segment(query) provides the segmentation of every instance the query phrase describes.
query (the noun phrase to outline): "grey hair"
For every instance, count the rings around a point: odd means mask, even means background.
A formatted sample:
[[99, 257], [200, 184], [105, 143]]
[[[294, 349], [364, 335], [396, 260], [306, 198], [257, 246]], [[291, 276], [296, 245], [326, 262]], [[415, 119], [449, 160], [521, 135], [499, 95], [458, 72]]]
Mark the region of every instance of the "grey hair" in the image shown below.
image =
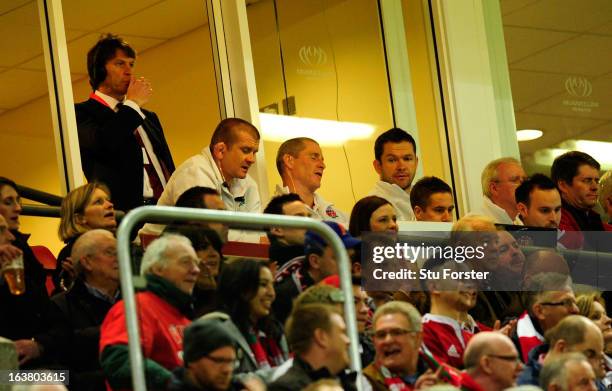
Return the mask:
[[147, 248], [143, 256], [141, 264], [140, 273], [143, 276], [147, 274], [151, 274], [150, 269], [155, 266], [165, 267], [168, 262], [167, 255], [167, 251], [177, 246], [183, 246], [192, 247], [191, 241], [184, 236], [173, 234], [165, 234], [152, 242]]
[[484, 195], [490, 198], [491, 196], [490, 188], [490, 184], [498, 179], [498, 169], [500, 165], [510, 163], [516, 164], [520, 166], [521, 164], [516, 158], [510, 157], [503, 157], [492, 161], [487, 164], [483, 170], [481, 175], [481, 179], [482, 191]]
[[567, 371], [566, 368], [567, 364], [576, 362], [577, 363], [585, 362], [588, 364], [586, 357], [581, 353], [574, 352], [570, 353], [564, 353], [546, 363], [543, 367], [540, 374], [540, 385], [545, 391], [551, 385], [555, 384], [560, 387], [563, 391], [567, 391], [568, 387]]
[[411, 331], [422, 331], [422, 325], [421, 316], [418, 310], [411, 304], [406, 302], [400, 301], [390, 301], [378, 308], [375, 312], [372, 323], [375, 326], [378, 319], [384, 315], [395, 314], [400, 314], [404, 316], [410, 324]]
[[86, 257], [95, 255], [99, 250], [99, 241], [101, 237], [105, 237], [115, 239], [114, 235], [109, 231], [104, 229], [94, 229], [86, 232], [79, 236], [72, 248], [70, 256], [74, 266], [75, 271], [77, 275], [82, 275], [83, 271], [83, 267], [81, 263], [81, 260]]
[[535, 275], [527, 282], [523, 288], [525, 305], [530, 312], [532, 311], [532, 307], [537, 303], [545, 300], [552, 293], [560, 291], [569, 290], [573, 292], [572, 281], [571, 277], [561, 273], [551, 272], [542, 272]]

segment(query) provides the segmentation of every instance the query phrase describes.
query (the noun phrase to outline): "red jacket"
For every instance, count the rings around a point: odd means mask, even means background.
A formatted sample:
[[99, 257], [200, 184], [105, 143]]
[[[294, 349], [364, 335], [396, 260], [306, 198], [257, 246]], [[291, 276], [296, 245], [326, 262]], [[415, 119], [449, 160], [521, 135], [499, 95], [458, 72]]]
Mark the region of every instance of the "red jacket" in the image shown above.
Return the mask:
[[[559, 228], [563, 233], [559, 241], [566, 249], [581, 249], [584, 245], [584, 237], [581, 231], [585, 230], [579, 223], [573, 213], [581, 214], [582, 213], [567, 204], [563, 203], [562, 212]], [[594, 225], [590, 230], [605, 231], [612, 231], [612, 225], [602, 222], [599, 214], [592, 210], [588, 210], [588, 215], [583, 216], [589, 224]]]
[[463, 354], [468, 342], [474, 334], [461, 328], [459, 324], [456, 320], [444, 316], [429, 314], [424, 315], [422, 319], [423, 325], [423, 342], [432, 354], [440, 361], [456, 368], [463, 368]]
[[[170, 371], [183, 365], [182, 354], [183, 330], [191, 322], [176, 308], [152, 292], [147, 291], [136, 294], [140, 332], [141, 345], [144, 358], [152, 360]], [[107, 315], [101, 327], [100, 338], [100, 353], [108, 346], [115, 345], [128, 345], [128, 336], [126, 326], [124, 301], [121, 301], [114, 305]]]

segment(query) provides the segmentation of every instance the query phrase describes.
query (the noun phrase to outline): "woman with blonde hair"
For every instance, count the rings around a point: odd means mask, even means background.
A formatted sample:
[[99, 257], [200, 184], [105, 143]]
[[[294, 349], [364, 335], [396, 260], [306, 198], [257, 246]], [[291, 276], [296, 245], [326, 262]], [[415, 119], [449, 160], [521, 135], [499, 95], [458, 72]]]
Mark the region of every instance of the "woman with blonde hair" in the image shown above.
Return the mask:
[[580, 315], [587, 317], [598, 326], [602, 333], [604, 341], [604, 360], [606, 376], [601, 380], [608, 389], [612, 386], [612, 320], [606, 312], [606, 304], [600, 292], [589, 292], [577, 296], [577, 305], [579, 309]]
[[57, 291], [61, 285], [63, 291], [68, 287], [62, 283], [60, 274], [67, 273], [72, 274], [71, 265], [64, 262], [70, 255], [74, 243], [81, 234], [93, 229], [106, 229], [111, 231], [115, 230], [117, 225], [115, 217], [115, 212], [113, 204], [110, 200], [110, 190], [103, 184], [92, 182], [77, 188], [68, 193], [62, 202], [60, 213], [61, 218], [58, 233], [60, 238], [66, 245], [60, 252], [57, 257], [57, 263], [54, 275], [54, 281]]

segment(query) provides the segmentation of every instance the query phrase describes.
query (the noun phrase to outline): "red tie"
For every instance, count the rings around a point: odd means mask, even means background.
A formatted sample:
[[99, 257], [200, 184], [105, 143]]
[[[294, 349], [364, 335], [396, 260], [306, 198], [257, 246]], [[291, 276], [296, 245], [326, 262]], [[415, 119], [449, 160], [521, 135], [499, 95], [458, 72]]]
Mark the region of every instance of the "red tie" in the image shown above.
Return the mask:
[[145, 152], [147, 156], [148, 163], [144, 163], [144, 167], [148, 177], [151, 186], [153, 191], [153, 196], [157, 201], [162, 193], [164, 189], [159, 177], [153, 165], [149, 154], [145, 147], [142, 139], [137, 129], [134, 133], [135, 137], [141, 147]]

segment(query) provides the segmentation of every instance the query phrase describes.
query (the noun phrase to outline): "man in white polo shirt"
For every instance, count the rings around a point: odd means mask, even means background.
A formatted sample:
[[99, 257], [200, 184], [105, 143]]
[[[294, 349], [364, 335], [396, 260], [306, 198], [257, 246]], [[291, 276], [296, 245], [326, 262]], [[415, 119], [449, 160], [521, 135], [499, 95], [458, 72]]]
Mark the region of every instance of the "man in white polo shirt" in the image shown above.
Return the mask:
[[276, 159], [277, 169], [282, 179], [282, 186], [277, 185], [276, 194], [297, 193], [309, 209], [313, 218], [323, 220], [334, 221], [348, 227], [348, 219], [346, 215], [315, 192], [320, 188], [325, 165], [323, 156], [320, 146], [314, 139], [303, 137], [286, 140], [279, 148]]
[[[197, 186], [210, 188], [216, 190], [224, 203], [226, 210], [259, 213], [261, 208], [260, 199], [256, 182], [247, 174], [250, 167], [254, 164], [259, 145], [260, 136], [258, 131], [253, 125], [246, 121], [238, 118], [227, 118], [220, 122], [213, 133], [210, 145], [204, 148], [200, 153], [189, 158], [179, 166], [169, 180], [167, 185], [156, 205], [174, 206], [181, 195], [186, 191]], [[229, 230], [229, 241], [237, 241], [258, 242], [262, 233], [253, 231]], [[152, 234], [159, 234], [161, 226], [147, 224], [141, 233]]]
[[410, 200], [410, 194], [412, 183], [414, 179], [418, 165], [418, 159], [416, 155], [416, 143], [413, 137], [405, 131], [399, 128], [393, 128], [381, 134], [376, 140], [374, 150], [375, 154], [374, 167], [380, 178], [369, 194], [384, 198], [392, 204], [396, 211], [398, 220], [403, 221], [411, 221], [415, 219]]

